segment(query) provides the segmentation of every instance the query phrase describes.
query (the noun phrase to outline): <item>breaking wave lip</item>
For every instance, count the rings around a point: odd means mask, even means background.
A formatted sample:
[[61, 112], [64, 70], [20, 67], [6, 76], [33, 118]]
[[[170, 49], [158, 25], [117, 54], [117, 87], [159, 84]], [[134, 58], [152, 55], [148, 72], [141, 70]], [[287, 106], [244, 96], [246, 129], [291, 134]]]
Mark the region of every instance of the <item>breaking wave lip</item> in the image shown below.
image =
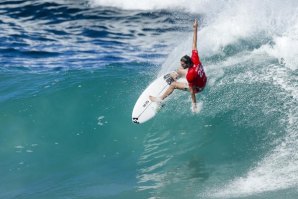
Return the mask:
[[165, 1], [153, 0], [149, 1], [143, 0], [131, 0], [127, 1], [115, 0], [112, 1], [108, 0], [89, 0], [89, 2], [90, 6], [94, 7], [95, 6], [100, 6], [115, 7], [120, 9], [133, 10], [159, 10], [163, 9], [172, 10], [180, 10], [188, 12], [197, 13], [206, 13], [210, 10], [215, 8], [219, 10], [221, 8], [225, 5], [225, 1], [223, 0], [200, 1], [189, 3], [189, 1], [185, 0], [163, 0]]
[[285, 111], [285, 116], [280, 118], [280, 122], [284, 127], [284, 135], [280, 138], [276, 140], [277, 146], [264, 155], [264, 157], [247, 171], [244, 175], [240, 176], [234, 178], [224, 185], [209, 189], [205, 192], [212, 193], [208, 195], [212, 198], [237, 198], [266, 193], [274, 192], [282, 190], [286, 190], [297, 187], [298, 183], [298, 179], [297, 175], [298, 171], [298, 157], [297, 153], [298, 149], [298, 133], [297, 129], [298, 113], [298, 94], [297, 90], [298, 84], [297, 77], [293, 76], [292, 70], [281, 65], [272, 64], [267, 67], [269, 68], [264, 68], [264, 72], [254, 80], [252, 80], [248, 77], [241, 77], [242, 80], [235, 79], [235, 81], [241, 81], [245, 82], [254, 81], [266, 82], [271, 81], [276, 86], [281, 89], [283, 105], [281, 108]]
[[[227, 49], [231, 46], [235, 46], [242, 42], [251, 43], [260, 43], [249, 49], [236, 49], [241, 53], [245, 51], [257, 53], [263, 53], [264, 55], [276, 58], [288, 68], [292, 70], [297, 70], [298, 66], [298, 61], [297, 57], [298, 51], [297, 44], [298, 46], [298, 25], [297, 21], [298, 17], [298, 1], [291, 1], [287, 4], [279, 0], [271, 1], [270, 4], [254, 0], [252, 1], [231, 2], [223, 1], [210, 1], [209, 4], [214, 6], [209, 8], [207, 4], [202, 6], [209, 12], [205, 13], [197, 9], [195, 13], [199, 15], [201, 19], [198, 34], [198, 49], [204, 65], [206, 59], [216, 56], [220, 56], [219, 61], [223, 61], [229, 57]], [[189, 54], [191, 49], [192, 32], [181, 38], [175, 38], [181, 44], [174, 48], [162, 66], [161, 73], [172, 70], [179, 64], [177, 60], [185, 54]], [[191, 5], [195, 7], [200, 5], [200, 2]], [[217, 6], [216, 2], [220, 2]]]

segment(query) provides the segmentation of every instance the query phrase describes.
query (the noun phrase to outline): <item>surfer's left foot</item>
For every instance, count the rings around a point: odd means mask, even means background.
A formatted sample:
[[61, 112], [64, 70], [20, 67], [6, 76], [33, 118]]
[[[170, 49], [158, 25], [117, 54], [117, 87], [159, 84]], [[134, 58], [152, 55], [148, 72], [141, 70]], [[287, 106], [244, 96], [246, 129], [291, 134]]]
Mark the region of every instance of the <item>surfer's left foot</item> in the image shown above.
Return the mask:
[[162, 102], [162, 99], [159, 97], [157, 97], [149, 96], [149, 99], [153, 102]]

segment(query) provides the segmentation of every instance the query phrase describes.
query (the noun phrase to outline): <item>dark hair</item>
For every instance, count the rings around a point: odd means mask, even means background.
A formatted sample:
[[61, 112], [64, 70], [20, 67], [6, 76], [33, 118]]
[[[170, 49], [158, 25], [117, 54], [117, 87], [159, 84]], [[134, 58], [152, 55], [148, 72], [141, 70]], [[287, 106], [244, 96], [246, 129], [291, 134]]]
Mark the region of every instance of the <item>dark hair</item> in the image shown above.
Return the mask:
[[191, 59], [188, 55], [185, 55], [179, 60], [185, 63], [187, 67], [185, 68], [188, 68], [192, 66], [193, 64], [192, 60]]

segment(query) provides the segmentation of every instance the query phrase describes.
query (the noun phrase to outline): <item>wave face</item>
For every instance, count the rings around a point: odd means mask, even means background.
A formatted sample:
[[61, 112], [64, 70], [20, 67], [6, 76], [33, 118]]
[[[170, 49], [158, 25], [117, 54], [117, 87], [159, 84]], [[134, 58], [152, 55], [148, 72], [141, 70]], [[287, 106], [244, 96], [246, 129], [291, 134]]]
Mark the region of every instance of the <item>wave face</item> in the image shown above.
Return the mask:
[[[88, 0], [84, 1], [60, 0], [7, 0], [0, 2], [0, 64], [0, 156], [1, 160], [0, 171], [2, 178], [0, 189], [0, 198], [109, 198], [205, 198], [297, 198], [298, 172], [298, 36], [298, 1], [237, 1], [215, 0], [190, 3], [186, 1], [122, 1]], [[181, 56], [190, 53], [192, 38], [192, 23], [195, 16], [199, 19], [198, 45], [199, 53], [208, 77], [208, 84], [204, 92], [197, 95], [202, 110], [197, 114], [191, 114], [189, 94], [177, 91], [171, 96], [166, 105], [155, 118], [143, 125], [132, 124], [130, 116], [135, 102], [146, 86], [158, 76], [177, 67]]]

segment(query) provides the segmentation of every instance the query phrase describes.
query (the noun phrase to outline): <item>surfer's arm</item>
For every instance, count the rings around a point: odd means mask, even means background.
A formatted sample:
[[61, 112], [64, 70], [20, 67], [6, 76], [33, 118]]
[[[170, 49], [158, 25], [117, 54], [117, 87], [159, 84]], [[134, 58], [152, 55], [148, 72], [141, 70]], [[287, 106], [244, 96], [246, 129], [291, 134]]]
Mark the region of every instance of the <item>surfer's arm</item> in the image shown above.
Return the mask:
[[190, 90], [192, 102], [192, 108], [193, 112], [195, 112], [197, 108], [196, 105], [196, 97], [194, 89], [191, 87], [190, 86]]
[[196, 97], [194, 89], [191, 87], [189, 87], [191, 95], [192, 100], [192, 104], [196, 104]]
[[198, 22], [196, 18], [193, 25], [194, 30], [193, 37], [193, 41], [192, 50], [197, 50], [197, 36]]

